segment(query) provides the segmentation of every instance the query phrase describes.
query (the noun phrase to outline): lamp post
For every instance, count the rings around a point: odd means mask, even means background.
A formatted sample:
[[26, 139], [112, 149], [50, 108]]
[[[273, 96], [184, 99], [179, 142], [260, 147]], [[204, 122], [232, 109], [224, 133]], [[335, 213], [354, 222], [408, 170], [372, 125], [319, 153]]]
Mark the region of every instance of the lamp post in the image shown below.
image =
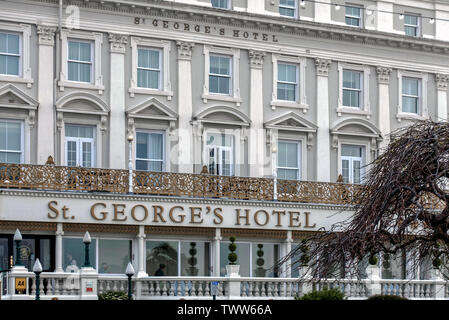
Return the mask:
[[20, 244], [22, 240], [22, 236], [19, 230], [20, 229], [16, 229], [13, 239], [16, 245], [16, 260], [14, 266], [23, 266], [21, 259], [20, 250]]
[[85, 245], [85, 262], [83, 266], [81, 267], [86, 268], [90, 268], [92, 267], [90, 263], [89, 252], [89, 246], [91, 242], [91, 238], [89, 233], [87, 230], [83, 238], [83, 242]]
[[128, 277], [128, 300], [131, 300], [132, 296], [132, 283], [131, 279], [132, 277], [135, 273], [135, 271], [130, 261], [128, 264], [125, 272]]
[[33, 272], [34, 272], [36, 276], [35, 279], [36, 293], [35, 300], [40, 300], [40, 273], [43, 271], [42, 266], [39, 260], [40, 259], [36, 259], [33, 268]]
[[132, 142], [134, 138], [132, 133], [129, 133], [127, 139], [129, 143], [129, 159], [128, 163], [129, 177], [129, 186], [128, 193], [132, 194], [133, 192], [133, 185], [132, 172], [133, 168], [132, 153]]
[[276, 162], [277, 148], [276, 143], [273, 143], [272, 148], [272, 166], [273, 184], [273, 189], [274, 187], [273, 194], [273, 200], [277, 200], [277, 164], [276, 166], [277, 160]]

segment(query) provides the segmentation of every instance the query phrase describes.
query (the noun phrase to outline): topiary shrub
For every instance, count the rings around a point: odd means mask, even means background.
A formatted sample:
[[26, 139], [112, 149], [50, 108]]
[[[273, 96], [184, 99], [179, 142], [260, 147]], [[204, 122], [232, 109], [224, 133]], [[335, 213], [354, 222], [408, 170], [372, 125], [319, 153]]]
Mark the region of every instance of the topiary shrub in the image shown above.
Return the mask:
[[300, 259], [301, 265], [302, 266], [307, 266], [310, 260], [309, 252], [309, 248], [307, 245], [307, 240], [305, 239], [303, 239], [300, 247], [301, 253]]
[[237, 260], [237, 253], [236, 255], [235, 251], [237, 247], [235, 243], [236, 238], [233, 236], [232, 235], [229, 239], [231, 242], [228, 247], [228, 248], [230, 252], [228, 256], [229, 264], [231, 265], [235, 265], [235, 263]]
[[301, 297], [295, 297], [296, 300], [343, 300], [344, 298], [344, 293], [340, 290], [336, 288], [322, 288], [324, 289], [318, 291], [316, 290], [306, 294]]
[[101, 300], [128, 300], [128, 296], [126, 292], [122, 291], [115, 291], [117, 292], [112, 291], [108, 291], [98, 295], [98, 299]]
[[378, 259], [376, 255], [372, 254], [371, 256], [370, 254], [369, 260], [369, 264], [372, 265], [377, 265], [378, 261]]
[[407, 298], [399, 296], [393, 295], [375, 295], [368, 297], [367, 301], [368, 300], [382, 301], [385, 300], [408, 300]]

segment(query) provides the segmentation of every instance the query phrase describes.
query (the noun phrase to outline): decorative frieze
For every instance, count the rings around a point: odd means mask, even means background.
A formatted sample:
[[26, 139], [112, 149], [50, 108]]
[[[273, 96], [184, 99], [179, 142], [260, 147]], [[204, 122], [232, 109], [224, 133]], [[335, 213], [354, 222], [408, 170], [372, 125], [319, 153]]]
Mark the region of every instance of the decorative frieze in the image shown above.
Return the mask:
[[449, 75], [449, 74], [436, 74], [436, 78], [437, 88], [439, 90], [446, 90], [448, 89]]
[[176, 43], [178, 50], [178, 60], [191, 60], [192, 56], [192, 50], [195, 44], [190, 42], [178, 41]]
[[330, 64], [331, 64], [331, 60], [327, 59], [317, 58], [315, 60], [316, 72], [318, 76], [328, 76]]
[[390, 76], [392, 72], [392, 68], [379, 66], [379, 67], [376, 68], [377, 78], [379, 84], [389, 84], [389, 82]]
[[126, 45], [128, 41], [128, 37], [127, 35], [110, 33], [109, 35], [110, 51], [112, 53], [119, 53], [124, 54], [126, 51]]
[[266, 53], [261, 51], [249, 50], [250, 66], [251, 68], [255, 68], [262, 69], [263, 67], [264, 58], [266, 54]]
[[46, 45], [53, 46], [54, 44], [54, 40], [56, 29], [56, 27], [52, 27], [48, 26], [38, 25], [37, 27], [38, 41], [39, 45]]

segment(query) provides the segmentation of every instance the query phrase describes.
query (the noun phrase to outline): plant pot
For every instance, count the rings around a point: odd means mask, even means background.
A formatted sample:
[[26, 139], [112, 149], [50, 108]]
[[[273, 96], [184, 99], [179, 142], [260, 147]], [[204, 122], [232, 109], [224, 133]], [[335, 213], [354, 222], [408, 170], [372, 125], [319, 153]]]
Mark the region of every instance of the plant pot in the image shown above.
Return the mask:
[[240, 265], [226, 265], [226, 276], [231, 277], [239, 277], [239, 271]]
[[266, 275], [266, 270], [263, 268], [256, 268], [255, 273], [256, 277], [265, 277]]

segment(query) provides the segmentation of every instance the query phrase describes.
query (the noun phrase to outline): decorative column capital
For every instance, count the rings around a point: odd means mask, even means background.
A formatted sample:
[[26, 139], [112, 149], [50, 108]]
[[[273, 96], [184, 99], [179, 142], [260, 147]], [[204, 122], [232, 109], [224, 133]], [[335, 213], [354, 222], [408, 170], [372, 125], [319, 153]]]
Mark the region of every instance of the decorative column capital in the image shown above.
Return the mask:
[[191, 60], [192, 56], [192, 50], [195, 45], [194, 43], [181, 41], [177, 41], [176, 44], [178, 48], [178, 60]]
[[317, 58], [315, 59], [316, 73], [319, 76], [325, 76], [327, 77], [329, 72], [329, 68], [331, 64], [331, 60], [327, 59]]
[[119, 34], [109, 33], [110, 53], [118, 53], [125, 54], [126, 52], [126, 45], [128, 41], [128, 37], [127, 35]]
[[38, 25], [37, 27], [38, 41], [39, 45], [44, 45], [53, 46], [55, 42], [54, 41], [56, 29], [56, 27], [47, 26], [43, 25]]
[[437, 89], [440, 90], [444, 91], [448, 89], [449, 78], [449, 74], [436, 74], [436, 77]]
[[392, 68], [379, 66], [379, 67], [376, 68], [377, 78], [379, 84], [389, 84], [389, 82], [390, 76], [392, 72]]
[[249, 50], [250, 66], [252, 68], [262, 69], [263, 67], [264, 58], [266, 54], [266, 53], [261, 51]]

